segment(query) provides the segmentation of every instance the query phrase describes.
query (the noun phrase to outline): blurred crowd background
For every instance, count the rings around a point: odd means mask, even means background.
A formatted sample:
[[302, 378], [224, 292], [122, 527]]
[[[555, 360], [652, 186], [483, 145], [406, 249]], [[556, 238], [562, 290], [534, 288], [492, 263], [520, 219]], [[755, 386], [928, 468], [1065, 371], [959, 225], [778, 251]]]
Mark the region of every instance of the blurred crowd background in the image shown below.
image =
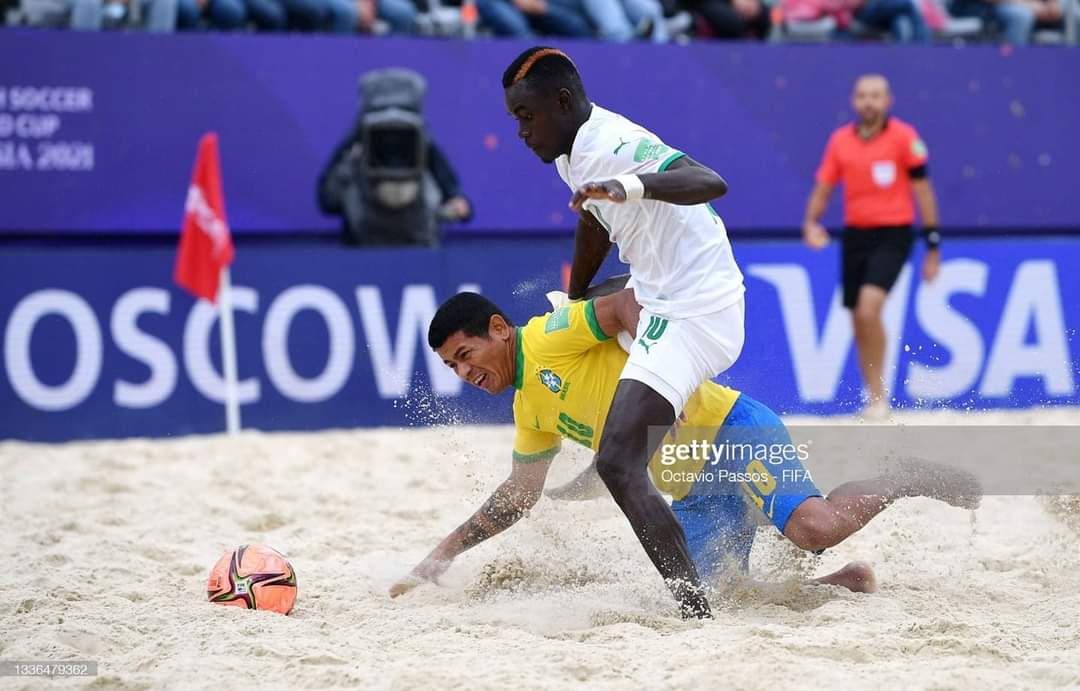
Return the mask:
[[496, 37], [533, 38], [541, 36], [596, 39], [615, 42], [650, 41], [659, 43], [714, 39], [810, 42], [841, 41], [876, 41], [902, 43], [960, 42], [1000, 42], [1014, 45], [1075, 43], [1079, 0], [0, 0], [0, 17], [6, 25], [95, 30], [140, 29], [157, 32], [194, 31], [326, 32], [340, 34], [399, 35], [453, 38]]

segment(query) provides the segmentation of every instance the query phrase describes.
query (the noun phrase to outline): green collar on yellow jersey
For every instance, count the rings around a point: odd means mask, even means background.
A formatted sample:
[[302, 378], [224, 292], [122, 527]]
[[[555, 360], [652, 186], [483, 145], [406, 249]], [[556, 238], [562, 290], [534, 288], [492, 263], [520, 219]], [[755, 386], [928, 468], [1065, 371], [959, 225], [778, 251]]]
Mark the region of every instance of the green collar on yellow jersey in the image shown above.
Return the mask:
[[524, 365], [523, 336], [523, 331], [521, 327], [516, 327], [515, 332], [515, 350], [516, 348], [515, 361], [514, 388], [520, 391], [523, 385]]

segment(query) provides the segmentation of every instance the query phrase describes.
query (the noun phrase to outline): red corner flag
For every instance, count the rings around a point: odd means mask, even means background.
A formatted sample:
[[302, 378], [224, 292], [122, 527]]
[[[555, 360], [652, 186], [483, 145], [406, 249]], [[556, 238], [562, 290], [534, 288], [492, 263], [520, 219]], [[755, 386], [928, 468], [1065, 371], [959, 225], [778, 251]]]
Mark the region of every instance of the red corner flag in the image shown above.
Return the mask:
[[219, 159], [217, 134], [211, 132], [204, 135], [200, 140], [191, 183], [187, 194], [184, 217], [174, 275], [174, 281], [194, 295], [215, 303], [217, 298], [221, 271], [233, 262], [234, 248], [225, 215], [224, 199]]

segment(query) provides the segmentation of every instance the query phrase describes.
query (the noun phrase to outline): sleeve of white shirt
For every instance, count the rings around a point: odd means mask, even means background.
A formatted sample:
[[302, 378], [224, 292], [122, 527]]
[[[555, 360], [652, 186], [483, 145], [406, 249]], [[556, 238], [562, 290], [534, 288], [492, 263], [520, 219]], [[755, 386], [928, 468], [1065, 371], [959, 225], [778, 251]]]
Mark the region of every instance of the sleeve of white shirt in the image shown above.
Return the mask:
[[666, 145], [657, 136], [642, 128], [634, 127], [619, 128], [606, 126], [594, 132], [581, 158], [580, 178], [586, 181], [603, 181], [620, 175], [656, 173], [664, 171], [672, 163], [685, 155], [681, 152]]

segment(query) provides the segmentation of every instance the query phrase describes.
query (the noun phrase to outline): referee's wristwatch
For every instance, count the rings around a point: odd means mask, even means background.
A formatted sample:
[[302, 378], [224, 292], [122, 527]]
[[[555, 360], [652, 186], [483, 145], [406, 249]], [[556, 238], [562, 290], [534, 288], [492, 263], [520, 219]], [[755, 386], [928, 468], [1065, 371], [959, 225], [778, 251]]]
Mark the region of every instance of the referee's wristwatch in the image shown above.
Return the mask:
[[941, 240], [941, 236], [940, 232], [936, 226], [924, 226], [922, 230], [922, 234], [928, 249], [936, 249], [940, 246]]

